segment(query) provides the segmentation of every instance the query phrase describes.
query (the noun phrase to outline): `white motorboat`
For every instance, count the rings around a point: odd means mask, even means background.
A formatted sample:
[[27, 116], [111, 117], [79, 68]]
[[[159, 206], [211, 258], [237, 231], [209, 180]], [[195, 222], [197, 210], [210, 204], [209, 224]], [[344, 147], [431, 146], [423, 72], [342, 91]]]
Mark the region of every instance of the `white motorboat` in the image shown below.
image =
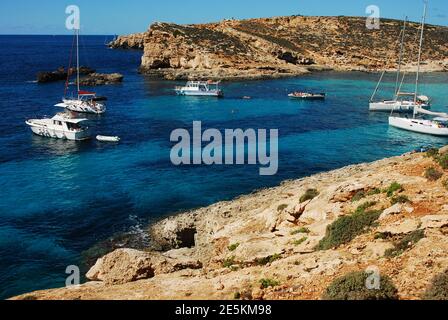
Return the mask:
[[[398, 117], [391, 115], [389, 118], [389, 125], [401, 129], [414, 132], [438, 136], [448, 136], [448, 113], [433, 112], [420, 107], [414, 107], [413, 112], [413, 118], [408, 118]], [[427, 3], [425, 1], [424, 12], [421, 26], [420, 45], [419, 47], [418, 62], [416, 84], [416, 88], [415, 92], [418, 92], [419, 78], [421, 61], [423, 42], [425, 22], [426, 22]], [[435, 117], [431, 120], [418, 118], [419, 115], [423, 115]], [[417, 99], [416, 96], [414, 102], [417, 103]]]
[[223, 97], [223, 91], [219, 87], [220, 82], [204, 81], [189, 81], [185, 86], [181, 87], [175, 87], [175, 91], [177, 95], [190, 96], [197, 96], [218, 97]]
[[287, 95], [292, 99], [307, 100], [325, 100], [326, 98], [326, 94], [324, 93], [315, 93], [299, 92], [295, 92]]
[[430, 98], [424, 95], [419, 95], [417, 91], [411, 93], [407, 92], [402, 92], [402, 89], [406, 74], [404, 72], [400, 83], [401, 68], [403, 62], [404, 46], [406, 31], [407, 18], [406, 17], [401, 34], [401, 39], [400, 56], [397, 70], [395, 92], [394, 98], [390, 100], [376, 101], [374, 100], [386, 72], [382, 73], [379, 81], [370, 100], [369, 107], [370, 111], [388, 112], [395, 111], [393, 112], [404, 113], [413, 112], [415, 107], [426, 109], [430, 109], [431, 105], [430, 102]]
[[[77, 88], [76, 96], [72, 98], [68, 98], [64, 97], [62, 102], [55, 105], [57, 107], [61, 107], [66, 109], [70, 111], [82, 113], [101, 114], [106, 113], [106, 107], [104, 103], [106, 99], [97, 97], [96, 93], [85, 91], [80, 90], [80, 74], [79, 51], [79, 29], [75, 29], [76, 45], [76, 62], [77, 66], [76, 68], [77, 78], [76, 82]], [[70, 73], [69, 71], [66, 83], [64, 96], [66, 96], [70, 82], [69, 81]], [[69, 66], [69, 70], [72, 62], [70, 60]]]
[[117, 136], [105, 136], [99, 135], [95, 138], [99, 141], [102, 142], [119, 142], [122, 140]]
[[69, 114], [65, 113], [58, 113], [52, 118], [36, 119], [32, 119], [25, 122], [31, 129], [34, 134], [45, 137], [77, 141], [86, 140], [90, 138], [90, 133], [88, 127], [83, 125], [83, 122], [88, 121], [87, 119], [77, 118], [72, 118]]

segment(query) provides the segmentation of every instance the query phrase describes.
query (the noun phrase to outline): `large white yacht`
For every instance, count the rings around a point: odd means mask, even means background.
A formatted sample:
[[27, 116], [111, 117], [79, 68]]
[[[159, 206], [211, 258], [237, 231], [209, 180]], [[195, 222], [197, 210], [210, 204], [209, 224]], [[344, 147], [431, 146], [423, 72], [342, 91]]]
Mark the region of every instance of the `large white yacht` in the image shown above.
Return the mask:
[[77, 118], [73, 118], [67, 113], [58, 113], [52, 118], [36, 119], [32, 119], [25, 122], [31, 129], [34, 134], [45, 137], [61, 139], [78, 141], [82, 140], [86, 140], [90, 138], [89, 127], [82, 125], [88, 119]]
[[181, 87], [176, 87], [175, 90], [176, 94], [180, 95], [189, 96], [198, 96], [219, 97], [223, 97], [223, 91], [219, 87], [220, 82], [204, 81], [189, 81], [185, 86]]

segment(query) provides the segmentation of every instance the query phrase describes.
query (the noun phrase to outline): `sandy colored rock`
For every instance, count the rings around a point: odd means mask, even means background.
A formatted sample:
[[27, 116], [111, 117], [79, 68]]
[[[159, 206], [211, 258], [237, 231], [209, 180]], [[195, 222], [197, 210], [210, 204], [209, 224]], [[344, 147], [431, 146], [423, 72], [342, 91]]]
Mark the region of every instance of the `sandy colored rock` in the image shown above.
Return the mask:
[[[313, 300], [320, 299], [330, 283], [349, 272], [366, 270], [372, 267], [378, 268], [382, 275], [387, 275], [398, 289], [400, 299], [419, 300], [434, 276], [448, 268], [448, 248], [447, 215], [441, 213], [448, 204], [445, 190], [441, 183], [434, 183], [422, 177], [426, 168], [436, 165], [433, 159], [418, 153], [381, 160], [373, 163], [350, 166], [337, 170], [283, 183], [277, 187], [264, 190], [226, 202], [222, 202], [165, 219], [152, 225], [149, 229], [154, 236], [153, 248], [145, 252], [122, 250], [103, 257], [89, 273], [89, 278], [96, 279], [77, 288], [65, 288], [29, 293], [14, 299], [126, 299], [130, 300], [187, 299], [234, 299], [237, 295], [242, 299], [296, 299]], [[395, 181], [403, 186], [402, 194], [410, 198], [413, 203], [391, 209], [390, 213], [349, 241], [329, 250], [316, 250], [317, 243], [326, 235], [327, 227], [343, 216], [352, 214], [364, 202], [375, 202], [374, 210], [391, 207], [391, 198], [384, 193], [368, 195], [358, 202], [352, 202], [350, 195], [358, 190], [386, 189]], [[302, 195], [311, 187], [319, 191], [319, 196], [310, 202], [299, 219], [293, 223], [288, 223], [289, 211], [296, 207]], [[384, 253], [411, 232], [424, 228], [424, 237], [391, 257]], [[260, 289], [262, 278], [280, 284], [274, 288]], [[383, 231], [384, 240], [376, 237]], [[343, 194], [336, 202], [332, 201]]]

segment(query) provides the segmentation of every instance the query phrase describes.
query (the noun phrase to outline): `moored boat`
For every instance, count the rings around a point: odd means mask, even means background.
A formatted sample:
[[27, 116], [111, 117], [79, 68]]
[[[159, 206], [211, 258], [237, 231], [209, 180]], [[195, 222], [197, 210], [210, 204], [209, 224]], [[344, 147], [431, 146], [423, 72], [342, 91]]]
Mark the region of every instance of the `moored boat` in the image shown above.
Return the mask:
[[78, 141], [90, 139], [90, 135], [89, 128], [83, 125], [84, 122], [88, 121], [87, 119], [77, 118], [72, 118], [69, 114], [65, 113], [57, 113], [53, 118], [33, 119], [28, 120], [26, 123], [30, 128], [34, 134], [45, 137], [61, 139], [68, 140]]
[[175, 87], [175, 91], [177, 95], [190, 96], [197, 96], [218, 97], [223, 97], [224, 93], [219, 87], [220, 82], [206, 81], [189, 81], [185, 86], [181, 87]]
[[293, 99], [312, 100], [322, 100], [326, 99], [326, 94], [324, 93], [315, 93], [299, 92], [295, 92], [290, 94], [287, 96]]

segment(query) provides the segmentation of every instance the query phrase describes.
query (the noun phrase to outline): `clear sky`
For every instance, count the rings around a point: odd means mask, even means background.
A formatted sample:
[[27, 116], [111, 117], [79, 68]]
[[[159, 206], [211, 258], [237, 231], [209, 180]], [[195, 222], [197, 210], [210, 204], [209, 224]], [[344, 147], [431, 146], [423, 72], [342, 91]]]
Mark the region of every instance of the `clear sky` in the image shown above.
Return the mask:
[[[302, 15], [327, 15], [366, 16], [365, 10], [368, 5], [377, 5], [381, 10], [381, 17], [402, 19], [407, 14], [411, 20], [420, 21], [422, 13], [423, 0], [274, 0], [123, 0], [40, 0], [36, 1], [26, 0], [0, 0], [0, 34], [64, 34], [68, 32], [65, 28], [65, 9], [67, 5], [76, 4], [81, 8], [81, 22], [83, 34], [125, 34], [145, 31], [151, 23], [158, 21], [173, 22], [183, 24], [219, 21], [225, 18], [251, 18], [301, 14]], [[428, 19], [429, 23], [441, 25], [448, 25], [448, 0], [430, 0], [429, 5]]]

